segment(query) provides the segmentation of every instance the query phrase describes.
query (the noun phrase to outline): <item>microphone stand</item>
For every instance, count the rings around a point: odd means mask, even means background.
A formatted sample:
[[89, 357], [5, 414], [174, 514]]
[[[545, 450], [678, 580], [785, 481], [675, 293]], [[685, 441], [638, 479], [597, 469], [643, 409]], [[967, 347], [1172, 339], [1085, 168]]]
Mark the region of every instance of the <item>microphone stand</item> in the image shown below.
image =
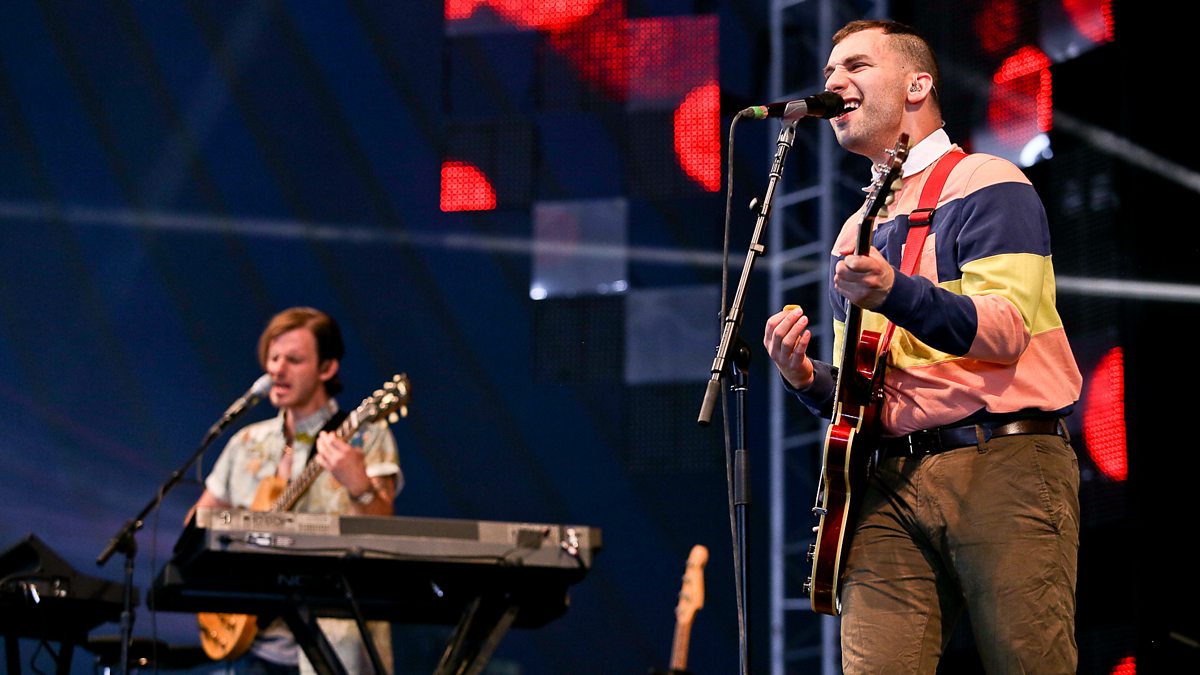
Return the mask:
[[132, 629], [134, 621], [134, 602], [133, 595], [134, 559], [137, 553], [136, 532], [141, 529], [148, 514], [160, 505], [166, 495], [200, 459], [209, 445], [233, 420], [251, 407], [248, 405], [226, 411], [222, 418], [211, 426], [197, 449], [184, 465], [174, 471], [157, 491], [155, 497], [149, 501], [135, 517], [127, 521], [118, 533], [112, 537], [96, 560], [97, 566], [103, 566], [115, 553], [120, 552], [125, 555], [123, 609], [121, 615], [121, 643], [120, 658], [122, 675], [129, 675], [129, 649], [132, 642]]
[[758, 212], [754, 230], [732, 304], [724, 320], [722, 333], [698, 420], [703, 427], [709, 424], [733, 350], [734, 382], [730, 389], [737, 393], [736, 410], [736, 447], [732, 464], [731, 489], [733, 496], [736, 546], [734, 568], [738, 577], [736, 581], [740, 603], [740, 675], [749, 675], [750, 668], [747, 560], [748, 549], [747, 514], [750, 501], [749, 482], [749, 456], [745, 446], [745, 394], [748, 388], [746, 374], [750, 350], [737, 334], [744, 317], [744, 300], [755, 261], [765, 250], [762, 240], [771, 211], [774, 193], [781, 178], [785, 159], [794, 142], [796, 120], [782, 125], [767, 187], [762, 202], [754, 205]]

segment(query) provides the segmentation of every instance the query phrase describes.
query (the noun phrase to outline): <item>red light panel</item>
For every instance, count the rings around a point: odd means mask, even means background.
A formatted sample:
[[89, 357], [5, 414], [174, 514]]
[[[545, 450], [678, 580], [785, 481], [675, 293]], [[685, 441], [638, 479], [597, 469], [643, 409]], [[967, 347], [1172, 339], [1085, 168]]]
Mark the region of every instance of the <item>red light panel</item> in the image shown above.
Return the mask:
[[1010, 50], [1011, 46], [1017, 43], [1022, 34], [1022, 14], [1015, 0], [992, 0], [975, 17], [973, 24], [975, 36], [986, 53], [997, 56]]
[[452, 160], [443, 162], [441, 173], [440, 207], [443, 212], [492, 210], [496, 208], [496, 196], [494, 188], [485, 174], [476, 167], [466, 162]]
[[480, 7], [488, 7], [509, 23], [520, 28], [550, 30], [561, 30], [592, 14], [605, 0], [444, 0], [444, 16], [447, 21], [468, 20]]
[[1040, 49], [1026, 45], [1004, 61], [993, 77], [993, 83], [988, 106], [988, 122], [998, 140], [1012, 147], [1020, 147], [1039, 134], [1051, 130], [1053, 116], [1050, 60]]
[[663, 17], [627, 21], [629, 75], [627, 108], [631, 110], [672, 110], [672, 137], [675, 155], [681, 169], [690, 180], [709, 193], [719, 191], [721, 178], [720, 97], [717, 60], [719, 27], [715, 16]]
[[549, 32], [546, 42], [570, 62], [581, 78], [604, 92], [610, 99], [623, 102], [627, 97], [629, 73], [628, 59], [629, 45], [626, 23], [624, 2], [609, 2], [599, 7], [585, 18], [571, 25]]
[[1063, 0], [1063, 7], [1073, 24], [1080, 34], [1097, 44], [1112, 42], [1114, 38], [1114, 25], [1112, 9], [1112, 0]]
[[720, 87], [714, 82], [709, 82], [691, 91], [674, 113], [675, 152], [685, 173], [709, 193], [719, 191], [721, 176], [720, 100]]
[[1111, 672], [1111, 675], [1136, 675], [1136, 662], [1135, 658], [1131, 656], [1127, 656], [1114, 666]]
[[1102, 357], [1089, 378], [1088, 389], [1083, 411], [1083, 432], [1089, 454], [1099, 470], [1111, 480], [1126, 481], [1128, 470], [1124, 402], [1124, 376], [1123, 353], [1121, 347], [1114, 347]]
[[[719, 22], [715, 15], [627, 19], [625, 0], [445, 0], [444, 11], [447, 21], [494, 23], [497, 17], [514, 28], [543, 31], [546, 44], [570, 63], [579, 78], [613, 101], [626, 104], [628, 110], [673, 110], [673, 147], [682, 172], [705, 191], [718, 192], [721, 175], [720, 113], [717, 58]], [[468, 206], [477, 202], [455, 198], [450, 201], [464, 208], [495, 208]], [[443, 210], [447, 210], [446, 171], [443, 167]]]
[[659, 17], [627, 21], [628, 44], [629, 98], [631, 108], [674, 108], [697, 87], [719, 79], [717, 62], [719, 27], [716, 15], [687, 17]]

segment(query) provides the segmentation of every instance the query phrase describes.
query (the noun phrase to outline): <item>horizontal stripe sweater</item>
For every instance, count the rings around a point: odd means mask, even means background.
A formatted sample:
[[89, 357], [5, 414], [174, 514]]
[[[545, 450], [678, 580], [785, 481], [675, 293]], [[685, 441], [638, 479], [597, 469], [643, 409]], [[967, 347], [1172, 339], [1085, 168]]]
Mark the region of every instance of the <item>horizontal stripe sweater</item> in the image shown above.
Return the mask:
[[[914, 147], [905, 168], [908, 173], [914, 160], [930, 163], [905, 178], [886, 219], [878, 218], [872, 242], [896, 269], [894, 286], [877, 311], [863, 311], [863, 329], [884, 332], [888, 319], [897, 325], [886, 359], [882, 424], [884, 436], [896, 436], [950, 424], [1045, 414], [1067, 414], [1080, 395], [1082, 380], [1055, 305], [1055, 282], [1046, 214], [1035, 190], [1021, 170], [1007, 160], [984, 154], [969, 154], [954, 169], [944, 186], [925, 241], [919, 268], [912, 277], [899, 272], [911, 214], [934, 162], [945, 151], [958, 150], [940, 130]], [[830, 255], [830, 301], [834, 308], [835, 363], [840, 362], [845, 340], [846, 301], [832, 286], [832, 274], [842, 250], [852, 250], [862, 218], [862, 211], [846, 220]], [[831, 415], [837, 367], [814, 361], [817, 377], [809, 388], [796, 394], [811, 410], [827, 417]]]

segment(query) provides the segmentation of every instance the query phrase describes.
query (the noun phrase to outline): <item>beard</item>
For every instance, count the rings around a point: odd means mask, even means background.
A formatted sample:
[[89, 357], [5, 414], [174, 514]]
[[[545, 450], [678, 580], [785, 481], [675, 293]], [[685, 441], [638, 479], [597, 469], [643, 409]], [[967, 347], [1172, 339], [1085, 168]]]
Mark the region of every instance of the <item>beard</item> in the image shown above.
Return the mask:
[[902, 99], [877, 95], [869, 100], [865, 96], [862, 105], [842, 118], [836, 118], [830, 121], [836, 137], [840, 145], [849, 151], [875, 160], [884, 155], [885, 151], [893, 146], [898, 137], [904, 110], [904, 104]]

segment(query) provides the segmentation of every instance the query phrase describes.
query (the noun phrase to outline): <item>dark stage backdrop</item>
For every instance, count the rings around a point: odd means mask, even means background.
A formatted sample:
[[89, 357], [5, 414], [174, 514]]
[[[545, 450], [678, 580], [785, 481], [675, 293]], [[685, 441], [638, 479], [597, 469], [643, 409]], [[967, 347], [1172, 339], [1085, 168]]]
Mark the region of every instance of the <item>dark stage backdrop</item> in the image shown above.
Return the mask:
[[[689, 659], [696, 674], [737, 671], [737, 628], [721, 418], [705, 430], [695, 424], [717, 339], [725, 175], [723, 147], [731, 115], [767, 93], [767, 2], [638, 0], [561, 3], [557, 13], [513, 0], [179, 3], [11, 0], [0, 11], [0, 550], [33, 533], [82, 573], [119, 582], [124, 558], [94, 563], [109, 540], [195, 451], [209, 426], [259, 375], [254, 342], [268, 317], [289, 305], [314, 305], [339, 318], [347, 341], [342, 406], [351, 407], [395, 373], [408, 373], [414, 389], [410, 416], [393, 425], [407, 482], [395, 505], [398, 515], [583, 524], [603, 529], [604, 547], [563, 617], [537, 630], [513, 630], [501, 642], [489, 672], [517, 675], [640, 673], [667, 666], [683, 565], [694, 543], [708, 546], [707, 603], [696, 618]], [[1174, 633], [1197, 641], [1188, 558], [1171, 543], [1191, 530], [1180, 507], [1192, 458], [1169, 464], [1169, 453], [1193, 452], [1194, 441], [1154, 447], [1159, 413], [1187, 417], [1183, 372], [1161, 377], [1163, 354], [1147, 330], [1176, 322], [1196, 304], [1114, 299], [1100, 309], [1064, 292], [1068, 326], [1094, 366], [1116, 341], [1126, 347], [1130, 488], [1101, 479], [1089, 460], [1087, 567], [1081, 574], [1081, 626], [1097, 629], [1081, 642], [1113, 664], [1126, 653], [1161, 654]], [[1168, 135], [1185, 121], [1177, 106], [1187, 88], [1174, 29], [1128, 3], [1117, 3], [1115, 40], [1055, 71], [1076, 115], [1194, 171], [1197, 162]], [[1053, 225], [1073, 245], [1055, 250], [1061, 273], [1196, 283], [1194, 236], [1177, 237], [1197, 198], [1191, 190], [1055, 131], [1050, 137], [1082, 164], [1044, 162], [1029, 171], [1044, 197], [1095, 154], [1110, 166], [1120, 206], [1103, 225], [1108, 267], [1091, 262], [1085, 223]], [[766, 399], [773, 382], [758, 344], [767, 279], [757, 274], [743, 329], [754, 348], [747, 438], [751, 456], [751, 630], [756, 671], [766, 667]], [[226, 437], [222, 435], [137, 534], [135, 585], [143, 594], [167, 557]], [[733, 251], [741, 262], [752, 224], [742, 206], [764, 187], [776, 126], [738, 132]], [[397, 672], [431, 672], [451, 629], [443, 626], [395, 626]], [[133, 633], [178, 645], [197, 643], [192, 616], [151, 612], [138, 607]], [[941, 19], [897, 4], [899, 13], [949, 44]], [[51, 670], [50, 655], [26, 639], [21, 663]], [[962, 115], [948, 124], [955, 138], [968, 138], [973, 121]], [[74, 672], [93, 672], [89, 654], [76, 652]], [[237, 424], [271, 414], [263, 404]], [[95, 635], [117, 635], [117, 624], [104, 624]]]
[[[0, 551], [33, 533], [83, 573], [119, 582], [124, 559], [94, 564], [109, 539], [196, 450], [207, 428], [259, 375], [256, 337], [271, 314], [291, 305], [316, 305], [339, 319], [347, 341], [342, 406], [355, 405], [394, 373], [408, 373], [413, 391], [410, 416], [394, 425], [407, 484], [394, 505], [400, 515], [589, 525], [603, 530], [605, 545], [591, 574], [574, 589], [567, 615], [538, 630], [511, 630], [492, 661], [495, 673], [641, 672], [668, 664], [681, 574], [693, 544], [709, 546], [712, 602], [695, 628], [692, 657], [725, 671], [736, 666], [736, 626], [720, 424], [701, 431], [695, 422], [716, 345], [722, 213], [718, 81], [739, 108], [763, 92], [764, 8], [726, 3], [590, 2], [551, 13], [509, 2], [155, 2], [68, 3], [19, 0], [0, 9], [0, 502]], [[136, 586], [143, 593], [168, 556], [201, 486], [192, 470], [137, 534]], [[398, 625], [395, 650], [399, 672], [432, 672], [451, 628]], [[134, 633], [176, 644], [197, 644], [192, 616], [150, 612], [142, 605]], [[742, 161], [766, 169], [761, 125], [743, 140]], [[48, 670], [52, 661], [26, 640], [21, 662]], [[675, 114], [697, 114], [702, 135], [690, 140]], [[205, 453], [200, 473], [207, 473], [227, 436]], [[77, 651], [76, 671], [91, 672], [90, 657]], [[237, 424], [272, 414], [263, 404]], [[641, 255], [606, 254], [612, 245]]]

